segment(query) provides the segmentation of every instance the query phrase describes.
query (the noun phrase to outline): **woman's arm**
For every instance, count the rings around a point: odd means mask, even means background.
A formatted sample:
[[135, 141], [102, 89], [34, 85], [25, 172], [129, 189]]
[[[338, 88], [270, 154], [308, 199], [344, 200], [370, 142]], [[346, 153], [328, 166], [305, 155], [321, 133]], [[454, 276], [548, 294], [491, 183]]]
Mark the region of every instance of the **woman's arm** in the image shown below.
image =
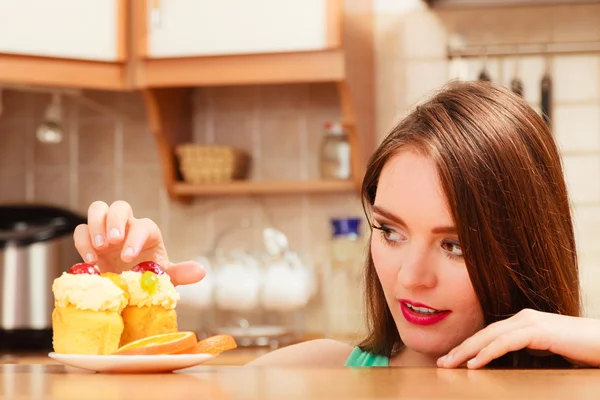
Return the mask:
[[445, 356], [439, 359], [437, 365], [446, 368], [456, 368], [466, 361], [469, 368], [481, 368], [493, 360], [509, 352], [527, 348], [536, 351], [548, 352], [562, 356], [572, 363], [579, 366], [600, 367], [600, 320], [588, 318], [567, 316], [526, 309], [507, 319], [493, 323], [475, 334], [453, 349]]
[[350, 345], [329, 339], [319, 339], [300, 343], [279, 349], [262, 356], [247, 364], [249, 366], [315, 366], [336, 367], [343, 366], [352, 349]]

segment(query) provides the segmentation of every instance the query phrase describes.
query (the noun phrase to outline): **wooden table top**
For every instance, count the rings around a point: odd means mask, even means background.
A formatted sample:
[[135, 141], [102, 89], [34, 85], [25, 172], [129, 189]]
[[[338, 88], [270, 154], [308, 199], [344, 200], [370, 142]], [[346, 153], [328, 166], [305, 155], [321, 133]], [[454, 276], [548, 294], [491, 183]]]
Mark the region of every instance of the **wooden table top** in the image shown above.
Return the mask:
[[314, 368], [268, 368], [237, 366], [200, 366], [174, 373], [164, 374], [134, 375], [66, 372], [62, 365], [42, 364], [0, 364], [0, 399], [61, 399], [70, 400], [91, 399], [108, 400], [127, 399], [280, 399], [454, 399], [600, 399], [600, 369], [551, 370], [446, 370], [434, 368], [353, 368], [342, 367], [334, 369]]

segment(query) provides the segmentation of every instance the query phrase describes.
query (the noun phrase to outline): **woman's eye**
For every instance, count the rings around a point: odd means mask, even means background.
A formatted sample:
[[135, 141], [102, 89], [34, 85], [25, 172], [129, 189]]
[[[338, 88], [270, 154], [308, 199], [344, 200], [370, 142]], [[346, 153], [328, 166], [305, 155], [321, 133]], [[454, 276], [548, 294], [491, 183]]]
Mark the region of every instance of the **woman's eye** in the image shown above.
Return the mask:
[[398, 233], [392, 230], [388, 229], [383, 231], [383, 235], [386, 240], [390, 242], [398, 242], [402, 240], [402, 236]]
[[385, 225], [381, 224], [382, 225], [372, 225], [372, 227], [380, 232], [380, 236], [386, 244], [391, 244], [389, 245], [397, 244], [405, 240], [404, 236]]
[[460, 257], [463, 255], [461, 247], [459, 243], [455, 242], [443, 242], [442, 244], [442, 248], [448, 252], [451, 256]]

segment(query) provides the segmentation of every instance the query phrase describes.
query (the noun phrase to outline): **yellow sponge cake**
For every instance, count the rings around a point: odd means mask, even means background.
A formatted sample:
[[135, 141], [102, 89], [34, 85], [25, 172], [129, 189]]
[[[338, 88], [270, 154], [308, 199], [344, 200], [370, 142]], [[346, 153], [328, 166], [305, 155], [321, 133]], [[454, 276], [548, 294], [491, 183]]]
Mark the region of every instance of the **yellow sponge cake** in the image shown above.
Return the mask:
[[84, 354], [95, 355], [110, 354], [118, 349], [124, 326], [121, 312], [127, 306], [128, 296], [119, 283], [120, 277], [115, 274], [104, 276], [100, 275], [96, 268], [88, 264], [82, 263], [73, 266], [70, 270], [54, 280], [52, 288], [55, 300], [55, 306], [52, 314], [53, 342], [54, 352], [68, 354]]
[[175, 289], [169, 277], [159, 265], [153, 262], [143, 262], [134, 267], [131, 271], [122, 271], [121, 276], [125, 282], [129, 296], [128, 304], [122, 312], [124, 328], [121, 338], [120, 346], [142, 338], [165, 333], [173, 333], [178, 331], [177, 318], [175, 308], [180, 295]]

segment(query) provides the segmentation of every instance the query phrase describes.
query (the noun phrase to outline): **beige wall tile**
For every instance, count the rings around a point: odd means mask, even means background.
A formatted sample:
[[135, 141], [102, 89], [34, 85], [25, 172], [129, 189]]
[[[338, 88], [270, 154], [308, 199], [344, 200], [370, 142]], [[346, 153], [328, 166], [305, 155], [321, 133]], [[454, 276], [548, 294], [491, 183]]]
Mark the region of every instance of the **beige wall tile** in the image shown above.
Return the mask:
[[145, 121], [147, 117], [145, 105], [142, 96], [141, 92], [137, 91], [132, 92], [127, 92], [119, 93], [116, 103], [112, 105], [117, 107], [120, 114], [124, 116], [128, 119], [135, 120], [141, 120]]
[[297, 84], [290, 84], [288, 85], [270, 85], [260, 86], [259, 97], [261, 113], [261, 117], [267, 117], [275, 115], [288, 114], [296, 116], [307, 108], [308, 104], [309, 89], [307, 85]]
[[600, 40], [600, 24], [597, 23], [600, 21], [600, 6], [593, 4], [581, 5], [567, 5], [552, 8], [552, 30], [553, 40], [557, 42], [566, 42], [589, 41]]
[[0, 170], [0, 203], [22, 202], [26, 200], [26, 194], [25, 190], [26, 186], [26, 174], [24, 169], [20, 168], [2, 167]]
[[158, 153], [155, 140], [145, 121], [133, 121], [125, 120], [123, 123], [123, 164], [128, 165], [151, 164], [158, 165]]
[[33, 103], [34, 99], [37, 95], [32, 93], [13, 90], [4, 90], [2, 94], [2, 119], [12, 118], [13, 119], [30, 119], [34, 116]]
[[61, 143], [55, 144], [47, 144], [36, 141], [34, 143], [34, 162], [36, 167], [55, 166], [64, 166], [68, 165], [70, 161], [69, 144], [70, 138], [68, 134], [64, 134]]
[[[251, 198], [240, 197], [219, 199], [221, 198], [214, 199], [212, 203], [210, 224], [212, 224], [212, 229], [213, 238], [224, 234], [218, 246], [226, 250], [236, 249], [236, 248], [248, 250], [262, 249], [262, 230], [264, 227], [260, 224], [260, 220], [262, 212], [260, 202], [254, 201]], [[244, 224], [250, 227], [246, 229], [239, 229]]]
[[266, 227], [272, 224], [274, 228], [283, 232], [288, 238], [290, 248], [296, 251], [306, 251], [310, 249], [313, 243], [308, 226], [308, 218], [309, 212], [308, 207], [303, 206], [305, 203], [303, 196], [275, 196], [273, 197], [265, 197], [262, 201], [267, 218], [263, 218], [262, 224]]
[[301, 123], [304, 121], [298, 115], [282, 116], [269, 115], [259, 120], [260, 158], [256, 159], [253, 166], [253, 170], [257, 171], [253, 174], [263, 180], [275, 179], [279, 180], [292, 179], [299, 179], [301, 175], [300, 145], [299, 147]]
[[[596, 178], [600, 175], [600, 157], [594, 156], [566, 156], [564, 159], [564, 165], [566, 180], [570, 198], [575, 204], [582, 203], [596, 202], [600, 201], [600, 180]], [[589, 178], [594, 176], [594, 180]]]
[[194, 201], [194, 204], [188, 205], [172, 202], [168, 206], [168, 216], [166, 226], [159, 226], [163, 233], [168, 252], [170, 257], [175, 260], [185, 260], [192, 259], [208, 251], [212, 245], [214, 236], [214, 231], [209, 223], [210, 211], [206, 206], [205, 201]]
[[217, 113], [231, 114], [232, 113], [241, 113], [245, 115], [250, 113], [255, 104], [258, 95], [256, 86], [228, 86], [224, 87], [216, 87], [207, 89], [208, 94], [210, 99], [213, 103], [214, 111]]
[[445, 61], [407, 61], [405, 68], [405, 77], [400, 76], [397, 78], [406, 80], [406, 92], [407, 104], [410, 106], [422, 101], [427, 97], [431, 95], [444, 84], [448, 81], [448, 63]]
[[222, 113], [214, 115], [214, 121], [215, 143], [222, 145], [232, 146], [252, 154], [253, 146], [253, 120], [251, 112], [245, 114], [241, 113], [228, 114]]
[[94, 166], [101, 167], [115, 164], [115, 145], [116, 123], [112, 120], [105, 118], [98, 118], [93, 120], [84, 120], [79, 124], [78, 147], [78, 161], [81, 166]]
[[9, 119], [0, 117], [0, 168], [11, 166], [15, 168], [25, 168], [27, 135], [32, 129], [32, 123], [25, 119]]
[[427, 10], [418, 10], [409, 13], [404, 23], [403, 40], [403, 48], [405, 57], [413, 59], [441, 59], [445, 58], [447, 40], [445, 27], [437, 14]]
[[569, 151], [600, 150], [600, 103], [596, 105], [557, 105], [554, 110], [553, 121], [554, 126], [553, 130], [558, 141], [562, 151]]
[[600, 56], [596, 55], [582, 55], [580, 56], [556, 56], [552, 62], [553, 69], [554, 97], [554, 103], [597, 101], [600, 97]]
[[579, 265], [580, 263], [580, 281], [584, 311], [584, 315], [591, 318], [600, 318], [600, 257], [597, 253], [589, 256], [580, 256]]
[[77, 209], [81, 212], [87, 212], [89, 205], [95, 201], [103, 201], [110, 205], [114, 201], [119, 200], [116, 196], [116, 188], [114, 167], [110, 166], [102, 167], [83, 167], [79, 168], [77, 185], [78, 199]]
[[122, 175], [123, 183], [123, 200], [128, 201], [134, 210], [138, 209], [143, 210], [158, 210], [160, 202], [159, 193], [162, 186], [162, 177], [160, 167], [149, 165], [124, 165]]
[[54, 167], [41, 169], [35, 171], [34, 184], [35, 185], [34, 198], [36, 202], [54, 205], [69, 208], [71, 207], [70, 198], [70, 176], [68, 167]]
[[[120, 112], [118, 101], [121, 97], [121, 93], [109, 91], [85, 90], [84, 92], [85, 100], [78, 103], [80, 120], [112, 118], [110, 117], [117, 118]], [[107, 115], [106, 110], [112, 110]], [[98, 109], [97, 105], [103, 108], [102, 109]]]
[[600, 203], [596, 206], [582, 206], [573, 208], [573, 220], [576, 236], [579, 251], [585, 254], [596, 254], [600, 257], [600, 231], [598, 228], [600, 225]]

